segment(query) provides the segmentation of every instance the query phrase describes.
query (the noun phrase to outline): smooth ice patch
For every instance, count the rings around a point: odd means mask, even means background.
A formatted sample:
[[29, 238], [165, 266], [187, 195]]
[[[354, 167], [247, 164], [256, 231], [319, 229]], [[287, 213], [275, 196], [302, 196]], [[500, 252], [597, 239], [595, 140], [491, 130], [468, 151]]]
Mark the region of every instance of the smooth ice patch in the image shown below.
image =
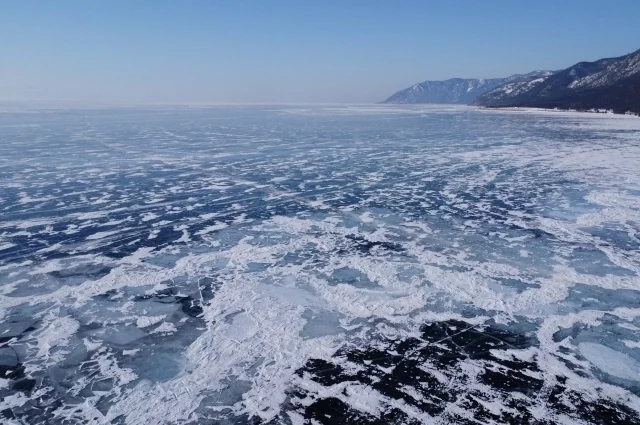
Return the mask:
[[638, 381], [640, 380], [640, 363], [625, 354], [619, 352], [600, 344], [587, 342], [579, 344], [578, 348], [582, 356], [599, 369], [608, 374], [623, 379]]
[[258, 330], [256, 321], [252, 317], [245, 313], [239, 313], [233, 317], [231, 325], [227, 331], [226, 336], [233, 341], [240, 342], [246, 340], [250, 338], [256, 334]]

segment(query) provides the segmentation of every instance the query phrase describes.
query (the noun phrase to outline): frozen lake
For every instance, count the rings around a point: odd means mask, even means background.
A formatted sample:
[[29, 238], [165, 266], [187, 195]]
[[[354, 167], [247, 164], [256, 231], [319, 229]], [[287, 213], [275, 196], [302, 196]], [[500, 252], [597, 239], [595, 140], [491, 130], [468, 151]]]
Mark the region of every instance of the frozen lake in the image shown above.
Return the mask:
[[311, 107], [281, 107], [13, 110], [0, 111], [0, 419], [7, 424], [420, 424], [532, 423], [542, 424], [640, 424], [640, 118], [623, 116], [531, 111], [503, 112], [461, 107]]

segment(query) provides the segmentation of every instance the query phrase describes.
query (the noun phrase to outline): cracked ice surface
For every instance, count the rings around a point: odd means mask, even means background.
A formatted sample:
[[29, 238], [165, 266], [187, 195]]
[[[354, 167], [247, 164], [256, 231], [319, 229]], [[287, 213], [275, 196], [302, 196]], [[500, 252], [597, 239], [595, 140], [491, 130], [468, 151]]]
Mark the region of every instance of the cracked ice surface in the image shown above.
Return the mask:
[[640, 423], [640, 120], [634, 117], [533, 111], [501, 112], [462, 107], [371, 107], [272, 107], [49, 110], [15, 110], [0, 112], [0, 417], [9, 424], [165, 424], [236, 423], [266, 424], [509, 423]]

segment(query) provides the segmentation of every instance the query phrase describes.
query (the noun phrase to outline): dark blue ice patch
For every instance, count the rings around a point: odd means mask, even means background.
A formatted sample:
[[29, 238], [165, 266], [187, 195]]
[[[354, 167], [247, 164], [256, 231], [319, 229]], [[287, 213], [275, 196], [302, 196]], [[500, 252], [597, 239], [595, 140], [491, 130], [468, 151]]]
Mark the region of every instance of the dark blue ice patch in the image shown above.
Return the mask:
[[347, 267], [343, 267], [333, 271], [332, 274], [328, 277], [327, 282], [331, 285], [345, 284], [360, 288], [366, 288], [370, 289], [374, 287], [381, 287], [375, 282], [370, 281], [367, 275], [358, 270]]

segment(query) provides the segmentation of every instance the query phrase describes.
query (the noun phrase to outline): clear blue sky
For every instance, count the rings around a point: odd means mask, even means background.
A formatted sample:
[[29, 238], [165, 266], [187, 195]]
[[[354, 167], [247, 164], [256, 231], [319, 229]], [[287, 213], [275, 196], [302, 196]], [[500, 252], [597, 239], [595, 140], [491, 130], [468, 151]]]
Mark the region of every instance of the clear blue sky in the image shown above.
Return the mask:
[[537, 1], [505, 0], [341, 1], [145, 0], [62, 1], [0, 0], [0, 101], [104, 101], [154, 103], [376, 102], [406, 86], [428, 79], [444, 79], [452, 77], [497, 77], [539, 69], [560, 69], [579, 61], [621, 55], [640, 48], [640, 0], [547, 0]]

